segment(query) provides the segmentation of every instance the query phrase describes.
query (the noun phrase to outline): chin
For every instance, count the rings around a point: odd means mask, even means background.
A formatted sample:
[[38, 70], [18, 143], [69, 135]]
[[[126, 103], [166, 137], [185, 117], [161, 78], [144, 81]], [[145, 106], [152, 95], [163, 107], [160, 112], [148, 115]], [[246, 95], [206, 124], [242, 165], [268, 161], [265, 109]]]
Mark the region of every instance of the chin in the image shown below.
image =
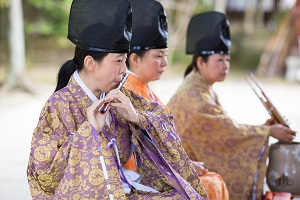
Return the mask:
[[221, 82], [225, 80], [226, 78], [226, 76], [220, 78], [215, 82]]
[[220, 78], [223, 82], [226, 78], [228, 74], [226, 73], [227, 74], [222, 74]]
[[159, 74], [156, 78], [155, 80], [157, 80], [161, 79], [162, 74]]

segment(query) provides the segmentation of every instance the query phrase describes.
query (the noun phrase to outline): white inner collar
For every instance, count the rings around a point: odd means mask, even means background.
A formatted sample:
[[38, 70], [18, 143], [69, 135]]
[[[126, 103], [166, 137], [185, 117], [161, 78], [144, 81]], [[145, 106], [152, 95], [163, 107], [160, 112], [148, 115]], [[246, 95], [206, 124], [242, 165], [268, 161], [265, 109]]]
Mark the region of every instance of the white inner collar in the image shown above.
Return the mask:
[[[73, 74], [73, 76], [76, 81], [84, 91], [89, 97], [92, 101], [93, 102], [97, 101], [98, 99], [92, 92], [85, 84], [80, 77], [78, 73], [78, 70], [76, 70]], [[103, 91], [100, 96], [100, 100], [101, 99], [105, 97], [105, 93]]]

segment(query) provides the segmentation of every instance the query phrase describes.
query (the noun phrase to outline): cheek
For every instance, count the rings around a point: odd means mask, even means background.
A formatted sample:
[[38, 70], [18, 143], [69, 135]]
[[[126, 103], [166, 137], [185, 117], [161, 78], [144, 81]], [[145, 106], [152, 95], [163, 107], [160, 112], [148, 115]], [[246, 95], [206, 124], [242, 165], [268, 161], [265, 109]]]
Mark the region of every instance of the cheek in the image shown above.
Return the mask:
[[154, 62], [150, 60], [147, 61], [149, 62], [144, 62], [142, 66], [143, 66], [142, 70], [145, 72], [147, 73], [145, 74], [151, 74], [156, 70], [156, 66], [155, 62]]
[[214, 65], [214, 68], [213, 66], [209, 72], [210, 76], [216, 78], [220, 75], [221, 71], [221, 69], [220, 65]]
[[215, 67], [215, 72], [220, 72], [224, 70], [224, 64], [222, 63], [218, 64], [216, 64]]
[[161, 68], [161, 63], [163, 63], [159, 60], [156, 60], [152, 62], [152, 65], [153, 69], [159, 70], [160, 66]]
[[117, 69], [113, 69], [113, 66], [108, 66], [110, 67], [106, 68], [99, 72], [99, 76], [98, 77], [102, 80], [104, 80], [104, 82], [108, 83], [113, 81], [115, 78], [118, 72]]
[[156, 75], [161, 69], [161, 67], [160, 62], [154, 62], [152, 66], [152, 74]]

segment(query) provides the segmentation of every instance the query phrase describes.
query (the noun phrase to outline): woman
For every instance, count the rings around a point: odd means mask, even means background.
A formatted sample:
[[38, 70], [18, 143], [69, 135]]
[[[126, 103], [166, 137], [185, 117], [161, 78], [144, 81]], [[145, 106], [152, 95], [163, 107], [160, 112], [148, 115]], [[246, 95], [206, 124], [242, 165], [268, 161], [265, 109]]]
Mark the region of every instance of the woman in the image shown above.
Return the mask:
[[[168, 64], [167, 60], [168, 46], [167, 40], [168, 34], [167, 17], [161, 4], [157, 1], [139, 0], [130, 0], [133, 13], [133, 33], [131, 43], [130, 51], [128, 55], [127, 64], [129, 77], [125, 84], [126, 88], [152, 101], [157, 102], [162, 105], [162, 103], [155, 93], [150, 88], [148, 85], [149, 82], [159, 80]], [[193, 161], [191, 162], [198, 173], [210, 200], [217, 200], [228, 199], [228, 192], [221, 176], [212, 172], [207, 172], [202, 163]], [[134, 159], [133, 158], [124, 166], [130, 169], [135, 169]], [[152, 10], [150, 12], [146, 10]]]
[[149, 89], [148, 83], [152, 81], [159, 80], [165, 69], [168, 64], [167, 59], [167, 52], [168, 54], [167, 44], [168, 30], [167, 17], [163, 7], [159, 2], [146, 0], [130, 0], [133, 12], [132, 22], [133, 21], [132, 33], [133, 33], [130, 50], [127, 61], [127, 65], [129, 69], [128, 73], [129, 75], [127, 82], [125, 83], [125, 87], [132, 90], [136, 93], [145, 97], [150, 100], [158, 102], [162, 105], [162, 103], [156, 95]]
[[[125, 89], [114, 89], [121, 79], [126, 70], [125, 62], [131, 39], [131, 8], [128, 0], [116, 0], [112, 1], [100, 0], [91, 0], [87, 3], [83, 0], [74, 0], [71, 6], [68, 37], [76, 46], [74, 59], [67, 61], [60, 70], [56, 89], [45, 105], [41, 113], [38, 124], [33, 134], [31, 149], [27, 173], [30, 189], [33, 199], [139, 199], [208, 199], [201, 182], [182, 147], [172, 122], [172, 117], [159, 105], [139, 96]], [[127, 162], [131, 155], [133, 149], [138, 167], [138, 173], [123, 168], [123, 164]], [[111, 103], [108, 111], [104, 114], [99, 113], [99, 108], [106, 102]]]
[[293, 131], [281, 125], [273, 125], [272, 120], [268, 120], [264, 125], [260, 126], [242, 125], [237, 123], [227, 115], [220, 103], [217, 96], [212, 87], [215, 82], [220, 82], [224, 80], [229, 72], [230, 62], [230, 55], [229, 51], [230, 43], [229, 23], [224, 14], [217, 12], [207, 12], [194, 16], [191, 20], [188, 27], [187, 36], [187, 53], [194, 55], [192, 63], [187, 69], [185, 73], [185, 79], [167, 105], [174, 117], [175, 126], [182, 141], [185, 149], [192, 160], [200, 160], [204, 162], [207, 168], [220, 174], [226, 183], [229, 193], [230, 200], [237, 200], [254, 198], [261, 199], [263, 188], [263, 181], [266, 170], [266, 159], [269, 151], [268, 144], [269, 136], [273, 136], [283, 142], [291, 142], [294, 137]]

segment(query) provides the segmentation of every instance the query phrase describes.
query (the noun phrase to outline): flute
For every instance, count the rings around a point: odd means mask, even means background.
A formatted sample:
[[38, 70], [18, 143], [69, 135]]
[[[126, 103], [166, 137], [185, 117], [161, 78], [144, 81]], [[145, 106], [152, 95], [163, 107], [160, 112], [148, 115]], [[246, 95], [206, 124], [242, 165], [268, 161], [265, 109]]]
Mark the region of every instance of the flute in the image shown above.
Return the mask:
[[[110, 107], [111, 102], [112, 101], [108, 102], [107, 102], [103, 104], [100, 106], [99, 110], [101, 114], [105, 114], [108, 109], [109, 105]], [[113, 89], [118, 88], [120, 90], [126, 81], [128, 77], [128, 75], [126, 72], [122, 77], [122, 78], [118, 85]]]
[[[289, 123], [287, 119], [280, 114], [276, 108], [271, 102], [269, 98], [268, 98], [266, 94], [263, 90], [260, 84], [256, 78], [251, 72], [248, 79], [247, 77], [246, 80], [252, 89], [259, 99], [266, 109], [270, 115], [270, 116], [274, 118], [275, 122], [275, 123], [279, 123], [283, 125], [284, 126], [289, 127]], [[251, 84], [250, 79], [254, 82], [258, 89], [255, 89], [253, 85]], [[262, 95], [261, 97], [259, 94], [260, 93], [256, 91], [259, 90]]]

